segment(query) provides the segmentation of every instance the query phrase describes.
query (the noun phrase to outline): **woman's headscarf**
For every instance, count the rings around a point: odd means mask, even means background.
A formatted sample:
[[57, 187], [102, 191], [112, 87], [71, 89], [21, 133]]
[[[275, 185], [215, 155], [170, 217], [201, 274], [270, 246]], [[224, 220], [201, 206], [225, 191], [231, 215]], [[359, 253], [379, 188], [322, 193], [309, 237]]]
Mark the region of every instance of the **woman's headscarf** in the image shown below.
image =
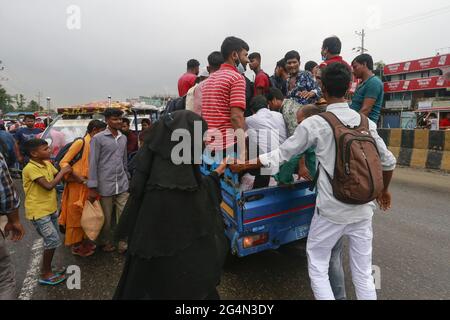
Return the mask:
[[[151, 128], [149, 133], [145, 139], [145, 147], [152, 151], [156, 157], [153, 157], [153, 166], [159, 168], [152, 172], [148, 184], [157, 187], [173, 189], [190, 190], [194, 190], [198, 188], [200, 173], [198, 164], [202, 162], [201, 156], [204, 149], [203, 136], [207, 129], [207, 124], [198, 114], [185, 110], [167, 114]], [[183, 153], [172, 154], [174, 150], [179, 150], [180, 143], [184, 143], [191, 150], [183, 150], [191, 153], [187, 163], [179, 165], [174, 165], [172, 156], [183, 156]], [[200, 130], [195, 130], [196, 125]], [[174, 138], [174, 132], [178, 134]], [[172, 138], [178, 139], [172, 142]]]
[[[152, 127], [145, 139], [145, 144], [137, 156], [137, 167], [131, 185], [130, 197], [124, 210], [115, 236], [120, 239], [129, 238], [129, 253], [149, 259], [153, 257], [170, 256], [181, 250], [190, 246], [196, 238], [216, 233], [217, 219], [220, 215], [217, 204], [221, 197], [220, 193], [212, 194], [213, 189], [200, 174], [199, 165], [189, 164], [175, 165], [171, 158], [173, 148], [178, 145], [180, 141], [172, 141], [172, 134], [178, 129], [184, 129], [186, 134], [191, 134], [191, 160], [194, 161], [193, 148], [203, 146], [203, 135], [207, 128], [206, 122], [198, 115], [189, 111], [177, 111], [165, 116]], [[194, 122], [202, 123], [201, 136], [194, 136]]]

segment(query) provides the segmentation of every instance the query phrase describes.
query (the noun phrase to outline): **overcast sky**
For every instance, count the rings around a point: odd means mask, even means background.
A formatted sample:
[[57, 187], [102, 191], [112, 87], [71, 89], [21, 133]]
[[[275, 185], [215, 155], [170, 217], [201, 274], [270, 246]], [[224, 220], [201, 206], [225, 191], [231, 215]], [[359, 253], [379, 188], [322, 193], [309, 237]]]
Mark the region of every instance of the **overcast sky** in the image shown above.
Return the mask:
[[[320, 50], [323, 39], [331, 35], [338, 35], [343, 43], [343, 57], [350, 62], [356, 54], [351, 49], [361, 44], [355, 30], [367, 29], [366, 46], [376, 61], [391, 63], [436, 55], [436, 49], [450, 47], [450, 8], [448, 0], [420, 1], [416, 0], [340, 1], [333, 0], [311, 1], [289, 0], [228, 1], [205, 0], [27, 0], [0, 0], [0, 57], [6, 70], [0, 72], [0, 76], [10, 80], [0, 82], [11, 94], [24, 93], [30, 102], [40, 92], [45, 96], [51, 96], [53, 105], [62, 106], [107, 99], [109, 93], [116, 100], [158, 93], [176, 93], [177, 78], [185, 71], [187, 59], [197, 58], [205, 68], [207, 54], [219, 48], [225, 36], [234, 35], [247, 40], [251, 51], [261, 52], [263, 68], [271, 75], [276, 63], [288, 50], [297, 49], [302, 57], [302, 65], [309, 60], [320, 61]], [[429, 12], [428, 19], [422, 19]]]

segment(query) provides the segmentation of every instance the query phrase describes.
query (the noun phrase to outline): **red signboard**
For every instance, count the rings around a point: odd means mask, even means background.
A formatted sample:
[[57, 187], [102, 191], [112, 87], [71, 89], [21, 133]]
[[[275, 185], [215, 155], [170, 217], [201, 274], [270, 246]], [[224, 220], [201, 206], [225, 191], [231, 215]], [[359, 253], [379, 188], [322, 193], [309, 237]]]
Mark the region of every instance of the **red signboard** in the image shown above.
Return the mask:
[[392, 75], [409, 73], [441, 68], [442, 69], [450, 67], [450, 54], [445, 54], [447, 55], [442, 55], [423, 59], [410, 61], [394, 64], [385, 65], [384, 72], [385, 75]]
[[450, 81], [443, 76], [438, 76], [434, 77], [418, 79], [388, 82], [384, 83], [384, 89], [385, 93], [401, 92], [426, 90], [441, 89], [450, 88]]

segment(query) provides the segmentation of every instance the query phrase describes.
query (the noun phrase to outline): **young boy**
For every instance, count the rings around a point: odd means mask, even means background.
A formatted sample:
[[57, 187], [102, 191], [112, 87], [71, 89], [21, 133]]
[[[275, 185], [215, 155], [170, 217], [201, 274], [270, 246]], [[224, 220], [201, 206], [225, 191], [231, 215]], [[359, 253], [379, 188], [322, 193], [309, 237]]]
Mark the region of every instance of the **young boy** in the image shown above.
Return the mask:
[[56, 249], [62, 244], [59, 234], [57, 207], [57, 194], [55, 188], [58, 183], [63, 179], [64, 175], [73, 172], [70, 166], [63, 168], [59, 173], [49, 160], [51, 155], [51, 151], [46, 141], [41, 139], [33, 139], [28, 141], [24, 145], [24, 150], [30, 161], [23, 170], [23, 184], [25, 192], [25, 200], [26, 218], [31, 221], [38, 233], [44, 240], [44, 247], [43, 262], [41, 270], [40, 284], [52, 286], [57, 285], [65, 281], [66, 277], [64, 272], [53, 271], [51, 266], [53, 257]]
[[24, 118], [24, 123], [26, 127], [18, 129], [15, 134], [15, 138], [18, 144], [20, 153], [20, 158], [17, 160], [22, 160], [25, 167], [29, 160], [27, 156], [23, 157], [23, 153], [25, 153], [24, 147], [26, 142], [30, 140], [35, 138], [38, 134], [42, 133], [42, 130], [38, 128], [35, 128], [36, 119], [34, 115], [26, 115]]

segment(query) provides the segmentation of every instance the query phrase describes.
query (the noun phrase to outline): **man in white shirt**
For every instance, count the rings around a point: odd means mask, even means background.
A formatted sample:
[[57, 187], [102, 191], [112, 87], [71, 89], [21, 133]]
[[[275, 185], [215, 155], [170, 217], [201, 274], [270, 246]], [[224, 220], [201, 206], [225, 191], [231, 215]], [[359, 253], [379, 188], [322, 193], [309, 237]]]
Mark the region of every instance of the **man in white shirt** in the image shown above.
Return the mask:
[[[314, 294], [317, 300], [335, 300], [330, 283], [328, 273], [331, 251], [342, 236], [346, 235], [349, 239], [350, 261], [354, 286], [358, 300], [377, 300], [376, 292], [372, 272], [372, 241], [373, 237], [372, 226], [373, 211], [376, 207], [373, 202], [362, 205], [351, 205], [340, 202], [334, 197], [332, 187], [327, 174], [333, 178], [336, 158], [336, 147], [334, 134], [329, 124], [322, 117], [316, 116], [307, 119], [299, 125], [294, 135], [290, 138], [277, 150], [259, 157], [256, 165], [234, 165], [230, 167], [234, 171], [262, 166], [271, 168], [274, 172], [294, 155], [302, 153], [314, 146], [320, 167], [320, 175], [318, 181], [318, 195], [316, 205], [316, 211], [311, 224], [307, 247], [309, 273]], [[322, 87], [325, 97], [329, 104], [327, 111], [333, 113], [346, 125], [353, 127], [359, 126], [361, 122], [361, 116], [356, 112], [350, 109], [345, 97], [351, 81], [351, 75], [346, 67], [338, 63], [332, 63], [323, 71], [322, 80]], [[383, 169], [384, 190], [377, 200], [382, 210], [386, 211], [391, 205], [391, 197], [388, 189], [396, 164], [396, 160], [392, 153], [388, 150], [383, 140], [379, 137], [375, 123], [370, 121], [370, 133], [377, 143]]]
[[[256, 158], [258, 156], [272, 151], [278, 149], [287, 137], [287, 129], [282, 115], [278, 112], [271, 111], [268, 107], [268, 103], [265, 97], [260, 95], [253, 98], [250, 104], [250, 109], [253, 114], [252, 116], [246, 118], [246, 125], [248, 140], [248, 154], [250, 159]], [[254, 177], [253, 189], [265, 188], [271, 185], [271, 182], [276, 184], [275, 180], [271, 180], [271, 175], [268, 175], [260, 170], [250, 170], [244, 178]]]
[[287, 138], [287, 129], [282, 114], [278, 112], [271, 111], [268, 107], [267, 99], [263, 96], [258, 96], [253, 98], [250, 105], [251, 110], [254, 115], [246, 118], [247, 132], [250, 145], [258, 146], [261, 154], [269, 153], [279, 148], [284, 143]]

